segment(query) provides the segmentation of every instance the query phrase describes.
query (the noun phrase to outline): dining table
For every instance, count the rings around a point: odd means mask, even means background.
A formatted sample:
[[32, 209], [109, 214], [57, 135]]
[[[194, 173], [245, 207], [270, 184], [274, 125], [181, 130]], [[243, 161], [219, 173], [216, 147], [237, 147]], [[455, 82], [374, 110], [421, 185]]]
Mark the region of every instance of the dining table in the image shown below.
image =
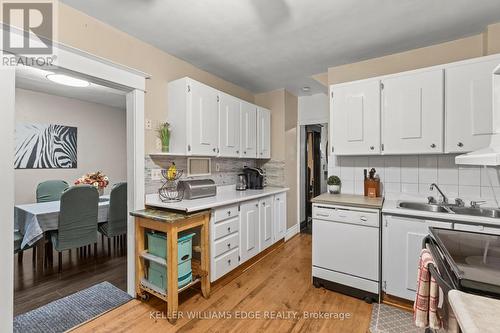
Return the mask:
[[[24, 235], [21, 244], [21, 249], [33, 246], [37, 246], [37, 266], [43, 269], [43, 238], [45, 232], [57, 230], [60, 208], [60, 201], [52, 201], [48, 202], [25, 204], [15, 205], [14, 212], [14, 229]], [[104, 195], [99, 197], [98, 208], [98, 223], [105, 222], [108, 220], [109, 205], [109, 195]]]

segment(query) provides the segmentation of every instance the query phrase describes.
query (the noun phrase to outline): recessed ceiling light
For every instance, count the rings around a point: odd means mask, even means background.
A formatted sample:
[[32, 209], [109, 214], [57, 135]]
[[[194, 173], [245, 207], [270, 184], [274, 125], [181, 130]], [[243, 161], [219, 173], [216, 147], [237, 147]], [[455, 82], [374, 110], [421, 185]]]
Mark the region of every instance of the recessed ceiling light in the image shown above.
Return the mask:
[[304, 92], [308, 92], [312, 89], [308, 86], [304, 86], [303, 88], [302, 86], [302, 91]]
[[50, 74], [46, 76], [46, 78], [51, 81], [59, 84], [74, 87], [87, 87], [91, 84], [88, 81], [72, 77], [67, 75], [61, 74]]

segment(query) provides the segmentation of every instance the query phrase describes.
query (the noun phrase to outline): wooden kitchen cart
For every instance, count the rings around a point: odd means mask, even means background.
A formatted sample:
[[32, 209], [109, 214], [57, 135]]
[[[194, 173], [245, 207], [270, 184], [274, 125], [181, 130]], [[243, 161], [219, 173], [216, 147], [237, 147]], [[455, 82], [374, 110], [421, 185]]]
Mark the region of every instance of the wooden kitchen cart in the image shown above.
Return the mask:
[[[147, 209], [136, 211], [130, 214], [135, 217], [135, 263], [136, 275], [135, 280], [136, 296], [142, 299], [147, 299], [150, 294], [166, 302], [166, 312], [169, 322], [174, 324], [177, 318], [178, 304], [178, 293], [201, 281], [201, 293], [207, 299], [210, 293], [209, 223], [210, 215], [209, 211], [191, 214], [186, 214], [163, 210], [145, 208]], [[192, 269], [193, 277], [192, 282], [178, 289], [178, 233], [195, 229], [199, 229], [199, 246], [195, 246], [195, 252], [199, 252], [199, 260], [192, 259]], [[151, 255], [146, 247], [145, 231], [161, 232], [166, 234], [166, 246], [167, 252], [166, 259]], [[163, 290], [149, 282], [146, 276], [146, 261], [151, 261], [166, 267], [167, 289]]]

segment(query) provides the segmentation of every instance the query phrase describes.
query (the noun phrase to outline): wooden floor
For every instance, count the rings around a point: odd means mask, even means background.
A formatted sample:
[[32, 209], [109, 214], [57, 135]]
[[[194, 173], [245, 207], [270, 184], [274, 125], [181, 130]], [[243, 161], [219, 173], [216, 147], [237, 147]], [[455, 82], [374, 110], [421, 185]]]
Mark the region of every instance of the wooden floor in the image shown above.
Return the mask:
[[46, 268], [42, 273], [37, 272], [32, 261], [32, 249], [24, 251], [23, 264], [18, 264], [17, 255], [15, 255], [14, 280], [14, 315], [21, 314], [73, 293], [92, 286], [103, 281], [107, 281], [126, 291], [126, 255], [117, 249], [112, 249], [112, 256], [107, 256], [107, 249], [103, 251], [102, 242], [99, 238], [97, 262], [93, 255], [78, 256], [76, 250], [72, 250], [71, 258], [68, 251], [63, 252], [63, 270], [61, 274], [58, 273], [57, 252], [53, 252], [54, 260], [53, 267]]
[[[271, 253], [249, 268], [243, 273], [225, 285], [215, 285], [211, 297], [207, 300], [193, 290], [180, 295], [179, 309], [182, 316], [175, 325], [171, 325], [161, 313], [164, 309], [161, 302], [153, 299], [146, 303], [134, 300], [116, 309], [77, 328], [73, 332], [201, 332], [356, 332], [364, 333], [368, 331], [372, 306], [359, 300], [323, 289], [313, 288], [311, 281], [311, 235], [300, 234]], [[312, 319], [303, 317], [304, 311], [319, 315], [341, 313], [350, 314], [349, 319]], [[272, 311], [281, 311], [274, 314], [291, 317], [282, 319], [263, 318]], [[260, 315], [262, 319], [240, 319], [245, 315]], [[196, 312], [199, 318], [187, 318]]]

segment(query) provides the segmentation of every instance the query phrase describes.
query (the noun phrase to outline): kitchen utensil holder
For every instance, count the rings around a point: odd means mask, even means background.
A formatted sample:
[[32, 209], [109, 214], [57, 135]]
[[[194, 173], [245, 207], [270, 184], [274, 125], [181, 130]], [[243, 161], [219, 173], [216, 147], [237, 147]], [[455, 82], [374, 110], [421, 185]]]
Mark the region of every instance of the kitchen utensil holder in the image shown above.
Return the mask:
[[168, 170], [162, 170], [161, 172], [163, 179], [163, 183], [161, 187], [158, 191], [160, 200], [165, 203], [172, 202], [177, 202], [183, 200], [184, 191], [178, 188], [178, 182], [183, 174], [183, 170], [178, 170], [173, 178], [168, 177]]

